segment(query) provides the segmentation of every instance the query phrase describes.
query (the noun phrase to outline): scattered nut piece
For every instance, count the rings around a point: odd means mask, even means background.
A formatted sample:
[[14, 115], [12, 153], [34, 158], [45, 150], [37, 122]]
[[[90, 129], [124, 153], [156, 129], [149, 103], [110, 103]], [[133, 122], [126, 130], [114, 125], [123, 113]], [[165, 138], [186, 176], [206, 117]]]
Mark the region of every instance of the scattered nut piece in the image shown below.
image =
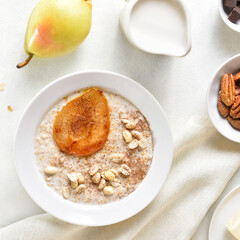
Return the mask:
[[74, 172], [70, 174], [67, 174], [68, 179], [72, 182], [76, 182], [77, 180], [77, 176], [75, 172]]
[[45, 168], [44, 171], [46, 174], [54, 175], [55, 174], [58, 172], [58, 168], [51, 166], [49, 166]]
[[68, 187], [67, 187], [63, 188], [63, 189], [62, 193], [64, 198], [67, 199], [71, 198], [70, 197], [70, 191]]
[[110, 183], [113, 187], [117, 187], [120, 186], [120, 180], [116, 179], [114, 181], [110, 181]]
[[[56, 159], [52, 158], [54, 159], [49, 160], [51, 166], [57, 167], [55, 166], [57, 166], [56, 163]], [[42, 152], [43, 152], [43, 151], [42, 150]]]
[[128, 119], [129, 118], [127, 114], [123, 113], [121, 113], [120, 116], [121, 120], [124, 119]]
[[108, 171], [105, 172], [105, 176], [107, 180], [112, 181], [115, 179], [115, 174], [112, 172], [108, 170]]
[[136, 127], [136, 123], [134, 122], [130, 122], [126, 124], [126, 128], [129, 129], [134, 129]]
[[1, 82], [0, 85], [0, 91], [3, 91], [5, 88], [5, 83]]
[[143, 139], [141, 139], [138, 143], [139, 147], [143, 149], [145, 149], [147, 146], [146, 141]]
[[10, 105], [7, 107], [9, 112], [13, 112], [13, 109]]
[[75, 192], [76, 194], [81, 192], [85, 190], [86, 187], [85, 184], [81, 184], [74, 190], [74, 194]]
[[49, 181], [53, 178], [51, 177], [45, 177], [46, 182], [47, 181]]
[[103, 190], [104, 194], [109, 195], [115, 194], [113, 193], [115, 192], [113, 187], [111, 186], [106, 186], [106, 188], [105, 186]]
[[47, 139], [48, 137], [48, 135], [46, 134], [41, 134], [41, 138], [43, 139]]
[[123, 132], [123, 136], [126, 142], [128, 143], [132, 141], [132, 137], [131, 133], [127, 130], [124, 130]]
[[146, 154], [146, 159], [149, 160], [153, 159], [152, 158], [152, 154], [148, 154], [147, 156]]
[[119, 171], [125, 176], [129, 176], [131, 172], [131, 170], [126, 164], [122, 164], [120, 170]]
[[91, 176], [95, 174], [96, 174], [99, 168], [97, 165], [94, 165], [90, 168], [89, 173]]
[[122, 118], [121, 120], [124, 124], [128, 124], [130, 121], [130, 120]]
[[77, 176], [75, 172], [74, 172], [70, 174], [67, 174], [68, 179], [70, 180], [71, 186], [71, 187], [75, 189], [76, 188], [78, 187], [78, 181]]
[[219, 92], [218, 101], [218, 109], [221, 116], [225, 118], [226, 117], [229, 115], [229, 107], [224, 104], [221, 99], [221, 92]]
[[105, 175], [105, 171], [104, 171], [102, 172], [101, 173], [101, 177], [104, 179], [106, 179]]
[[119, 183], [112, 181], [109, 183], [114, 187], [119, 187], [121, 185]]
[[98, 188], [101, 190], [105, 187], [106, 183], [106, 180], [102, 178], [99, 184]]
[[98, 172], [92, 176], [92, 181], [97, 184], [100, 182], [101, 178], [101, 176], [99, 172]]
[[142, 138], [142, 134], [138, 131], [132, 130], [134, 131], [131, 131], [132, 136], [136, 138], [137, 140], [141, 140]]
[[71, 186], [74, 190], [75, 189], [78, 187], [78, 182], [77, 181], [75, 182], [71, 182]]
[[78, 183], [81, 184], [85, 182], [84, 175], [83, 177], [82, 173], [76, 173], [77, 177]]
[[118, 172], [114, 169], [109, 169], [110, 173], [111, 171], [115, 176], [116, 178], [118, 176]]
[[128, 148], [132, 150], [133, 149], [137, 148], [139, 144], [138, 140], [134, 139], [136, 140], [131, 141], [128, 145]]
[[115, 163], [121, 162], [124, 158], [124, 155], [122, 154], [112, 154], [110, 157], [111, 161]]

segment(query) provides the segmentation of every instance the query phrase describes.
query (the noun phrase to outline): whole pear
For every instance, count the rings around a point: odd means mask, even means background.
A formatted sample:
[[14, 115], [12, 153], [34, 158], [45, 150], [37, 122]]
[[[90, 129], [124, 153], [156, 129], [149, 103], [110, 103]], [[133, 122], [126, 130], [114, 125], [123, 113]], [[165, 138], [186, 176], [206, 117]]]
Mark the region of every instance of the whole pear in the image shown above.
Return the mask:
[[29, 19], [25, 37], [25, 51], [29, 56], [25, 61], [17, 65], [17, 68], [21, 68], [28, 64], [31, 59], [35, 55], [41, 58], [56, 57], [66, 54], [72, 51], [85, 40], [91, 28], [92, 10], [92, 4], [91, 0], [41, 0], [33, 10]]

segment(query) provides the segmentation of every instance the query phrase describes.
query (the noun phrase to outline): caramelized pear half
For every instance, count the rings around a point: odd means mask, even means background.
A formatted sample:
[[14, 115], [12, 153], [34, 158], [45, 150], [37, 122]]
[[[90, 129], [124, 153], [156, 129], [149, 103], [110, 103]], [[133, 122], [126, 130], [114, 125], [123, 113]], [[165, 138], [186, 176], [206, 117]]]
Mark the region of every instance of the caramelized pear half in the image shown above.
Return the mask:
[[53, 132], [54, 138], [57, 143], [63, 152], [73, 155], [80, 156], [85, 156], [90, 155], [96, 152], [102, 148], [107, 140], [110, 128], [109, 112], [108, 103], [103, 93], [100, 89], [91, 88], [78, 97], [66, 104], [56, 117], [53, 128]]

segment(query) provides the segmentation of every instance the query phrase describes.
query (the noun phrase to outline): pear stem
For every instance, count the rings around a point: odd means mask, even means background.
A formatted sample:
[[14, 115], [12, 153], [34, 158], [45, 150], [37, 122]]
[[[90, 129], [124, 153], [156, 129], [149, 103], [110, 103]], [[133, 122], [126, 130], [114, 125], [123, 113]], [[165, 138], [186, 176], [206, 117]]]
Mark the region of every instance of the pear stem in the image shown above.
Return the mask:
[[19, 69], [27, 65], [31, 60], [33, 56], [33, 54], [29, 54], [28, 58], [23, 62], [18, 64], [16, 67]]

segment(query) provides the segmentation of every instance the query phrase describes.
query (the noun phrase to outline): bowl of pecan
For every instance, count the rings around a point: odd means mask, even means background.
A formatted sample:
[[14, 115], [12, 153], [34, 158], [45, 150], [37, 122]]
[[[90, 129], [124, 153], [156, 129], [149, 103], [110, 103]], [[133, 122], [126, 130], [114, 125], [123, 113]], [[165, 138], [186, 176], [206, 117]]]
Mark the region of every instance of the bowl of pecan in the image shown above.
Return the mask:
[[231, 58], [224, 63], [217, 71], [209, 88], [207, 100], [208, 113], [211, 120], [213, 124], [220, 133], [227, 138], [235, 142], [240, 143], [240, 54]]

